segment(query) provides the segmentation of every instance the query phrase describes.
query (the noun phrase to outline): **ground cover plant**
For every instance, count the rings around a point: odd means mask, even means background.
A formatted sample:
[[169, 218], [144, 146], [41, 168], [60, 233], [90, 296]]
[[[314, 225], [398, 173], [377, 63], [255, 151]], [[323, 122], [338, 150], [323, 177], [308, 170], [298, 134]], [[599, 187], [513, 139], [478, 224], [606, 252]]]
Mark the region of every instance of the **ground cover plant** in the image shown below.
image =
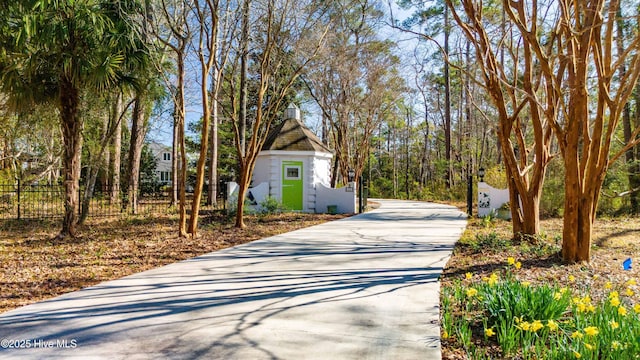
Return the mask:
[[177, 236], [177, 220], [175, 216], [161, 215], [131, 217], [124, 219], [117, 218], [95, 219], [80, 228], [80, 236], [63, 240], [55, 240], [59, 224], [42, 221], [0, 221], [0, 312], [6, 311], [88, 286], [193, 257], [209, 252], [332, 220], [342, 218], [346, 215], [308, 214], [292, 213], [248, 215], [246, 219], [248, 227], [244, 229], [234, 228], [234, 218], [220, 213], [212, 213], [204, 217], [198, 237], [181, 238]]
[[561, 223], [559, 219], [544, 220], [543, 225], [547, 232], [542, 236], [515, 243], [510, 240], [510, 223], [500, 220], [472, 219], [464, 235], [457, 245], [443, 275], [441, 293], [441, 333], [444, 359], [640, 359], [640, 291], [637, 268], [624, 269], [623, 262], [630, 258], [637, 262], [640, 257], [640, 227], [636, 218], [600, 220], [595, 233], [596, 240], [593, 246], [593, 260], [588, 264], [562, 265], [558, 255]]

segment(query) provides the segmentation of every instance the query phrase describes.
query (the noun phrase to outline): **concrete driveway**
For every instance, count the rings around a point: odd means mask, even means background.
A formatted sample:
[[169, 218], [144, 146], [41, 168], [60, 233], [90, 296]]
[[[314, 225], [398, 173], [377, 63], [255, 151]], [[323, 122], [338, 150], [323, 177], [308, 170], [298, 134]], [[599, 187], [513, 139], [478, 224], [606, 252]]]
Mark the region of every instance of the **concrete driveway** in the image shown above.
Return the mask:
[[238, 246], [102, 284], [0, 315], [0, 358], [33, 359], [195, 359], [440, 359], [439, 316], [439, 276], [466, 224], [466, 216], [451, 206], [429, 203], [391, 200], [380, 200], [382, 207], [369, 213], [300, 230]]

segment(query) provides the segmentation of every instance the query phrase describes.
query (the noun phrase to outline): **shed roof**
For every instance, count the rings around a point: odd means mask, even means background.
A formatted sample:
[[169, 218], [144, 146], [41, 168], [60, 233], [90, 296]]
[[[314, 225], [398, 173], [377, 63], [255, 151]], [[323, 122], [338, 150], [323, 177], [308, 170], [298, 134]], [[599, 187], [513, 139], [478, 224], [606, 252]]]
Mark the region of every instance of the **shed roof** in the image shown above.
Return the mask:
[[290, 118], [284, 121], [270, 132], [262, 148], [263, 151], [273, 150], [292, 151], [308, 151], [332, 153], [332, 151], [309, 129], [298, 119]]

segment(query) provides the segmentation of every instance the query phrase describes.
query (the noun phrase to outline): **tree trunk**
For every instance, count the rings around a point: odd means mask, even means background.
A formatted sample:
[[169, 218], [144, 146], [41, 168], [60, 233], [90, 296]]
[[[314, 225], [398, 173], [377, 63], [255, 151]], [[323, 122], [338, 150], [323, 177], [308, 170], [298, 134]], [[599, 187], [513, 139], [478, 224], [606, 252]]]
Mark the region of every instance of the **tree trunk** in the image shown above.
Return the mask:
[[179, 202], [179, 224], [178, 233], [180, 237], [187, 237], [186, 216], [186, 191], [187, 169], [188, 165], [186, 155], [185, 130], [185, 114], [186, 112], [184, 98], [185, 72], [184, 53], [182, 50], [178, 55], [178, 79], [177, 102], [176, 137], [180, 161], [178, 166], [177, 183]]
[[[638, 189], [631, 193], [631, 207], [632, 213], [637, 215], [640, 214], [640, 145], [633, 146], [633, 162], [630, 166], [629, 170], [630, 176], [629, 175], [630, 187], [632, 189]], [[635, 116], [634, 127], [640, 127], [640, 84], [637, 84], [635, 91]]]
[[333, 162], [331, 169], [331, 188], [335, 188], [337, 184], [338, 177], [339, 161], [337, 157], [334, 157]]
[[322, 116], [322, 134], [321, 132], [322, 139], [321, 137], [322, 143], [326, 146], [330, 145], [329, 144], [329, 126], [328, 122], [329, 122], [325, 113], [323, 111]]
[[218, 117], [217, 113], [218, 109], [217, 96], [217, 90], [212, 95], [212, 109], [211, 132], [211, 141], [210, 149], [211, 147], [209, 169], [209, 183], [208, 190], [207, 205], [212, 206], [217, 206], [218, 178], [218, 171], [217, 173], [219, 151], [218, 150]]
[[248, 188], [250, 181], [250, 173], [246, 164], [241, 165], [239, 181], [238, 186], [239, 184], [238, 194], [236, 216], [236, 220], [235, 227], [240, 229], [246, 228], [246, 224], [244, 222], [244, 201]]
[[[635, 147], [631, 147], [625, 153], [625, 161], [627, 165], [630, 196], [630, 202], [631, 212], [634, 214], [638, 214], [640, 207], [637, 190], [634, 191], [639, 185], [637, 180], [636, 167]], [[632, 139], [631, 105], [628, 101], [624, 106], [622, 115], [624, 142], [629, 143]], [[618, 8], [617, 15], [617, 31], [616, 44], [618, 53], [620, 54], [624, 53], [624, 22], [620, 8]], [[627, 74], [626, 65], [623, 63], [620, 68], [620, 77], [623, 78]]]
[[407, 119], [405, 141], [405, 154], [406, 158], [405, 169], [405, 189], [406, 199], [411, 199], [410, 188], [410, 157], [411, 159], [410, 153], [409, 142], [411, 135], [411, 123], [412, 125], [411, 116], [412, 116], [407, 109]]
[[88, 167], [88, 176], [82, 201], [81, 212], [79, 223], [81, 224], [85, 221], [89, 214], [91, 198], [93, 198], [95, 191], [95, 185], [99, 174], [104, 164], [109, 168], [108, 146], [116, 132], [119, 132], [120, 128], [120, 120], [119, 111], [114, 111], [104, 119], [103, 130], [100, 141], [98, 152], [94, 154], [93, 158], [90, 158], [90, 164]]
[[429, 110], [427, 101], [427, 97], [423, 94], [424, 108], [425, 113], [424, 118], [425, 123], [424, 140], [424, 144], [422, 164], [421, 184], [423, 187], [427, 185], [427, 181], [431, 179], [430, 152], [430, 146], [429, 142], [430, 134], [430, 128], [428, 114], [429, 116]]
[[188, 231], [193, 237], [197, 236], [197, 229], [202, 191], [204, 183], [205, 169], [205, 165], [207, 158], [210, 122], [211, 114], [207, 80], [206, 79], [206, 69], [202, 68], [203, 73], [201, 87], [201, 91], [203, 99], [203, 118], [201, 134], [201, 142], [199, 158], [197, 163], [196, 178], [192, 203], [192, 209]]
[[[82, 200], [81, 207], [81, 212], [78, 223], [83, 224], [87, 218], [89, 214], [90, 207], [90, 203], [95, 191], [95, 186], [99, 171], [99, 167], [89, 166], [89, 175], [86, 181], [85, 187]], [[97, 161], [103, 156], [99, 153]]]
[[[111, 156], [111, 152], [109, 148], [108, 149], [109, 140], [106, 145], [105, 151], [102, 157], [103, 164], [99, 170], [99, 176], [103, 194], [109, 194], [109, 183], [111, 180], [110, 172]], [[110, 129], [112, 122], [113, 116], [109, 110], [108, 112], [108, 116], [105, 116], [104, 119], [102, 131], [106, 136], [107, 140], [113, 138], [110, 134]], [[107, 108], [111, 107], [107, 103]]]
[[445, 94], [444, 124], [445, 142], [445, 146], [446, 172], [445, 184], [448, 189], [452, 187], [452, 175], [451, 152], [451, 107], [450, 84], [449, 61], [448, 57], [449, 53], [449, 35], [450, 31], [449, 22], [449, 9], [445, 5], [444, 16], [444, 51], [446, 56], [444, 66]]
[[392, 148], [392, 162], [393, 166], [392, 173], [393, 195], [394, 198], [398, 198], [398, 163], [397, 144], [398, 140], [396, 124], [394, 122], [392, 129], [392, 139], [393, 143]]
[[248, 67], [248, 54], [249, 30], [250, 0], [243, 0], [242, 17], [242, 29], [240, 43], [241, 48], [240, 53], [241, 58], [240, 81], [240, 111], [239, 118], [240, 152], [239, 157], [244, 158], [246, 151], [246, 132], [248, 119], [247, 112], [248, 90], [248, 83], [247, 79]]
[[121, 115], [123, 111], [122, 100], [122, 94], [119, 93], [115, 102], [113, 105], [113, 120], [116, 120], [114, 133], [112, 141], [112, 145], [109, 170], [111, 175], [110, 188], [110, 203], [116, 203], [120, 198], [120, 191], [121, 187], [120, 180], [121, 155], [122, 135], [122, 126]]
[[133, 214], [138, 214], [138, 199], [139, 179], [141, 155], [145, 134], [145, 98], [143, 94], [137, 93], [135, 101], [132, 116], [131, 135], [127, 171], [127, 202], [123, 204], [129, 208]]
[[79, 184], [81, 165], [82, 133], [83, 123], [79, 113], [80, 96], [79, 91], [69, 79], [62, 79], [60, 82], [60, 110], [64, 149], [63, 161], [64, 181], [64, 188], [65, 192], [64, 205], [65, 209], [61, 233], [58, 236], [59, 238], [72, 237], [76, 236], [77, 215], [79, 203]]
[[565, 205], [563, 227], [563, 236], [562, 255], [563, 261], [568, 263], [585, 262], [589, 262], [590, 258], [590, 243], [592, 232], [592, 226], [595, 219], [593, 215], [596, 203], [591, 197], [582, 195], [578, 187], [569, 185], [578, 183], [575, 173], [569, 175], [568, 171], [565, 183]]
[[[569, 145], [565, 147], [564, 161], [565, 167], [565, 191], [563, 233], [562, 258], [566, 263], [585, 262], [589, 261], [589, 251], [591, 228], [591, 222], [589, 217], [591, 213], [591, 208], [584, 208], [588, 201], [584, 196], [583, 180], [581, 172], [579, 160], [578, 147], [573, 145], [578, 143], [579, 135], [579, 131], [574, 130], [568, 134], [567, 141]], [[571, 111], [574, 112], [569, 116], [577, 116], [581, 113], [579, 109], [586, 111], [586, 97], [583, 95], [581, 106], [572, 103]], [[583, 113], [583, 119], [587, 119], [587, 115]], [[590, 235], [585, 240], [584, 236], [585, 234]], [[584, 230], [582, 226], [588, 226]]]
[[174, 109], [173, 119], [172, 154], [172, 170], [171, 181], [172, 185], [171, 190], [171, 205], [176, 206], [178, 205], [178, 193], [179, 155], [178, 127], [179, 125], [177, 103], [176, 105], [176, 109]]
[[535, 237], [527, 235], [536, 235], [540, 233], [540, 223], [539, 219], [540, 211], [539, 204], [541, 195], [541, 191], [537, 194], [530, 196], [518, 197], [519, 203], [516, 203], [516, 206], [511, 205], [512, 212], [512, 216], [517, 215], [519, 218], [519, 225], [520, 229], [519, 233], [516, 233], [516, 238], [520, 237], [520, 240], [526, 240], [530, 242], [536, 242]]

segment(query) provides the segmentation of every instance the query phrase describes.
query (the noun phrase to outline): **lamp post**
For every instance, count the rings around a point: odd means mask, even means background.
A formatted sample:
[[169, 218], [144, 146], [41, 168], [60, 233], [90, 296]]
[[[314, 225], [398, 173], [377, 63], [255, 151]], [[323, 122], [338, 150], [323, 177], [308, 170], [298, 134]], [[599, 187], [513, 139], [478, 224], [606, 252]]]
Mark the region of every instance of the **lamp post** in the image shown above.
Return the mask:
[[349, 169], [348, 172], [348, 182], [353, 182], [355, 179], [355, 171], [353, 169]]

